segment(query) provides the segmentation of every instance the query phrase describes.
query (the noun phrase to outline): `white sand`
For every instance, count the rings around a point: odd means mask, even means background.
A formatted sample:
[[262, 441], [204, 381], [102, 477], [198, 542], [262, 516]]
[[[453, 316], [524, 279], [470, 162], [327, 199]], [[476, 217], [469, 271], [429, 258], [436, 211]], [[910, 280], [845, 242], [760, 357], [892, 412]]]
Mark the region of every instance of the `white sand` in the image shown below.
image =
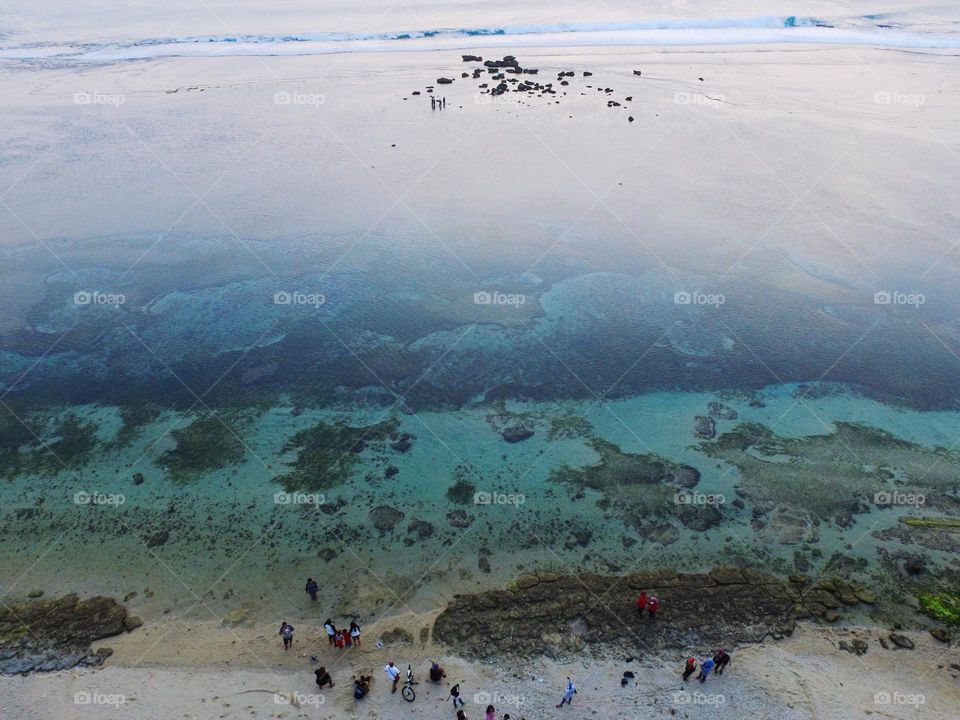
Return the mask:
[[[113, 644], [118, 652], [104, 669], [0, 679], [2, 718], [51, 719], [103, 717], [208, 719], [212, 718], [317, 717], [436, 718], [453, 717], [452, 707], [444, 702], [449, 686], [420, 682], [414, 704], [390, 693], [383, 667], [390, 658], [403, 668], [411, 661], [421, 682], [431, 659], [439, 659], [448, 671], [448, 679], [461, 682], [469, 720], [480, 718], [488, 701], [513, 718], [652, 718], [675, 717], [846, 720], [861, 717], [953, 719], [960, 699], [960, 673], [948, 665], [960, 662], [960, 650], [945, 647], [925, 634], [911, 634], [918, 645], [914, 651], [881, 649], [876, 629], [825, 629], [803, 624], [791, 639], [736, 650], [727, 672], [704, 683], [682, 683], [678, 676], [684, 656], [636, 661], [632, 663], [577, 660], [568, 663], [540, 662], [516, 666], [507, 663], [482, 666], [439, 654], [439, 649], [419, 645], [406, 651], [376, 648], [371, 640], [360, 651], [330, 651], [325, 641], [305, 640], [303, 631], [292, 652], [285, 654], [267, 629], [238, 654], [233, 633], [225, 629], [194, 628], [205, 642], [183, 643], [179, 637], [167, 638], [160, 653], [163, 663], [136, 662], [144, 644], [157, 638], [138, 633]], [[337, 687], [317, 693], [307, 656], [313, 652], [332, 671]], [[374, 684], [369, 697], [359, 704], [352, 697], [351, 673], [373, 670]], [[865, 638], [870, 645], [867, 654], [859, 658], [835, 648], [838, 639]], [[579, 691], [572, 707], [556, 710], [568, 674], [573, 677]], [[626, 668], [635, 671], [637, 682], [621, 689], [619, 679]], [[299, 709], [276, 699], [295, 697]], [[167, 660], [179, 642], [179, 661]], [[77, 704], [88, 696], [96, 699], [94, 704]], [[197, 655], [182, 652], [184, 647], [196, 649]], [[233, 654], [223, 651], [223, 645], [233, 645]]]

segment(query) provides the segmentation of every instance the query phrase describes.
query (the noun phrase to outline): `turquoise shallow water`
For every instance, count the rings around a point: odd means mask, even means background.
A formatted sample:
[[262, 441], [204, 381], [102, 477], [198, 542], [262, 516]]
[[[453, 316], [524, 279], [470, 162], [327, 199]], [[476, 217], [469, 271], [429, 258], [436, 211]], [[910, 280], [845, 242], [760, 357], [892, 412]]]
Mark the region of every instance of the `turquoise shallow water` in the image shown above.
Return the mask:
[[[243, 437], [243, 459], [188, 480], [174, 480], [164, 468], [164, 453], [177, 445], [166, 431], [187, 422], [169, 410], [145, 426], [128, 448], [111, 449], [109, 443], [121, 426], [115, 408], [90, 405], [72, 409], [81, 419], [97, 424], [100, 445], [76, 470], [41, 477], [23, 473], [3, 485], [1, 556], [19, 591], [40, 587], [60, 587], [121, 595], [137, 591], [136, 607], [147, 616], [186, 611], [202, 596], [214, 612], [225, 613], [240, 607], [281, 614], [299, 602], [303, 577], [320, 577], [326, 603], [367, 617], [392, 610], [433, 608], [451, 594], [507, 581], [521, 571], [536, 568], [617, 572], [662, 565], [696, 569], [729, 562], [758, 564], [779, 572], [794, 572], [798, 551], [813, 574], [841, 555], [862, 577], [876, 580], [889, 570], [885, 558], [912, 549], [895, 538], [878, 538], [875, 533], [897, 527], [900, 514], [927, 514], [933, 506], [878, 508], [865, 496], [865, 510], [845, 526], [826, 516], [816, 520], [816, 535], [781, 543], [770, 526], [758, 529], [750, 511], [761, 502], [749, 497], [741, 509], [732, 504], [744, 479], [736, 467], [706, 455], [693, 431], [694, 416], [707, 414], [708, 403], [721, 401], [738, 413], [737, 420], [715, 419], [718, 434], [748, 422], [762, 423], [783, 438], [830, 434], [836, 421], [870, 424], [925, 448], [947, 447], [960, 429], [960, 414], [891, 407], [840, 386], [821, 388], [816, 397], [797, 395], [804, 388], [791, 383], [737, 396], [681, 391], [655, 393], [598, 404], [580, 401], [477, 403], [455, 410], [407, 414], [376, 407], [351, 411], [303, 410], [286, 403], [243, 416], [222, 416]], [[628, 453], [650, 453], [697, 468], [703, 474], [694, 491], [724, 497], [721, 520], [707, 530], [693, 530], [678, 520], [679, 504], [659, 519], [678, 530], [668, 542], [658, 542], [603, 499], [610, 491], [576, 488], [550, 478], [560, 467], [590, 467], [600, 459], [589, 438], [602, 438]], [[412, 440], [406, 453], [372, 442], [342, 484], [322, 489], [319, 509], [306, 494], [277, 502], [278, 480], [297, 453], [282, 449], [294, 434], [321, 421], [365, 427], [391, 416]], [[393, 529], [377, 530], [370, 509], [385, 506], [404, 513]], [[553, 420], [582, 416], [591, 424], [571, 434], [550, 435]], [[512, 445], [499, 432], [520, 422], [535, 434]], [[465, 499], [453, 500], [446, 493], [459, 477], [473, 485]], [[950, 553], [927, 549], [931, 564], [949, 567]], [[499, 494], [503, 504], [476, 504], [475, 493]], [[76, 504], [77, 492], [99, 495], [101, 503]], [[162, 543], [147, 547], [158, 533], [167, 533]], [[144, 475], [142, 485], [133, 483], [136, 471]]]
[[[894, 576], [903, 594], [955, 581], [953, 534], [906, 531], [900, 516], [957, 516], [960, 381], [953, 356], [915, 320], [925, 309], [876, 305], [870, 290], [811, 283], [808, 294], [771, 290], [750, 277], [694, 271], [666, 274], [649, 262], [608, 251], [590, 262], [542, 262], [534, 274], [523, 261], [488, 258], [476, 275], [408, 248], [391, 264], [363, 254], [335, 269], [328, 258], [300, 256], [291, 244], [285, 274], [267, 278], [208, 260], [177, 276], [152, 267], [127, 274], [100, 267], [45, 274], [45, 292], [0, 345], [4, 482], [0, 487], [0, 581], [14, 594], [41, 587], [128, 596], [144, 616], [201, 611], [223, 614], [241, 607], [279, 614], [299, 601], [305, 576], [320, 577], [325, 603], [361, 616], [435, 607], [451, 594], [501, 584], [530, 568], [617, 573], [666, 564], [693, 570], [721, 563], [758, 565], [777, 572], [839, 573], [882, 584]], [[875, 493], [924, 494], [924, 504], [876, 503]], [[938, 328], [954, 296], [942, 288], [941, 302], [924, 321]], [[904, 574], [903, 565], [921, 555], [929, 566], [918, 578]], [[11, 267], [34, 268], [36, 257], [10, 252]], [[710, 416], [715, 438], [697, 436], [697, 419]], [[77, 292], [122, 302], [76, 302]], [[534, 434], [511, 444], [502, 436], [521, 429]]]

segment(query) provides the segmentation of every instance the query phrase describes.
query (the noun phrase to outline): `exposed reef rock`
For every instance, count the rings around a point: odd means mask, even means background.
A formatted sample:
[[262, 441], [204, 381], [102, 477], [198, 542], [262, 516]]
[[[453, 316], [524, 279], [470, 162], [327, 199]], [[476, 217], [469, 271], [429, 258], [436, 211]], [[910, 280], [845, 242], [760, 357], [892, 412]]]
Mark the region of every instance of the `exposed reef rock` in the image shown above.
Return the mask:
[[[434, 622], [433, 637], [471, 658], [561, 656], [587, 651], [601, 657], [605, 652], [622, 653], [625, 646], [636, 648], [638, 652], [729, 646], [747, 642], [759, 642], [768, 636], [779, 639], [792, 633], [798, 618], [811, 616], [830, 621], [839, 617], [838, 608], [876, 599], [868, 589], [835, 579], [811, 585], [804, 576], [793, 576], [787, 581], [765, 573], [732, 567], [719, 567], [706, 574], [678, 573], [671, 569], [641, 572], [621, 577], [590, 575], [570, 576], [543, 572], [522, 575], [506, 589], [456, 596]], [[660, 611], [655, 621], [635, 615], [634, 600], [641, 589], [660, 597]], [[709, 608], [710, 622], [704, 622], [704, 608]]]
[[89, 648], [93, 641], [131, 631], [143, 623], [138, 617], [129, 615], [125, 607], [112, 598], [97, 596], [81, 601], [75, 593], [60, 598], [19, 603], [6, 603], [0, 607], [0, 674], [23, 674], [31, 672], [64, 670], [79, 666], [100, 666], [113, 652], [108, 648], [101, 648], [94, 652]]

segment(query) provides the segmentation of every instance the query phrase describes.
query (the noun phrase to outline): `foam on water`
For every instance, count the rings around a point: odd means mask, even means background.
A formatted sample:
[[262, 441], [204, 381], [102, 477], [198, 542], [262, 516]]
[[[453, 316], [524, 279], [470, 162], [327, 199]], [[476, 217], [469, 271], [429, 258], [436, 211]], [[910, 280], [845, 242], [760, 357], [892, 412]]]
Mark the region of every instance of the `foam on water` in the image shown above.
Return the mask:
[[879, 16], [865, 16], [827, 20], [805, 16], [759, 16], [751, 17], [669, 19], [632, 22], [527, 24], [517, 26], [404, 30], [377, 33], [311, 32], [276, 34], [211, 35], [131, 39], [122, 43], [30, 44], [0, 49], [0, 58], [15, 60], [59, 60], [105, 62], [178, 56], [205, 57], [252, 55], [316, 55], [347, 52], [383, 52], [464, 49], [486, 47], [532, 47], [633, 45], [674, 46], [787, 43], [862, 44], [901, 48], [960, 48], [960, 36], [953, 33], [930, 33], [874, 21]]

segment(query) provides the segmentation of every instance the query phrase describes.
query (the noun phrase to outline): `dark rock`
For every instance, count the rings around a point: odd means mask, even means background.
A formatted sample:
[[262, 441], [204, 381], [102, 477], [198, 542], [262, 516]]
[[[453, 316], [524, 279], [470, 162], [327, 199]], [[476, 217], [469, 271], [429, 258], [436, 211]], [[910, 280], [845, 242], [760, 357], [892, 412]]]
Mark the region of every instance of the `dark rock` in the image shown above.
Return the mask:
[[482, 62], [483, 60], [482, 56], [470, 55], [462, 55], [462, 62]]
[[860, 656], [864, 655], [868, 649], [868, 643], [860, 639], [853, 639], [849, 644], [844, 640], [840, 640], [838, 643], [838, 648], [847, 652]]
[[641, 76], [641, 74], [642, 74], [640, 70], [633, 70], [633, 74], [636, 76]]
[[488, 574], [491, 572], [491, 565], [489, 560], [487, 556], [482, 556], [478, 558], [478, 567], [481, 572]]
[[930, 630], [931, 636], [941, 642], [945, 643], [949, 645], [952, 641], [952, 635], [946, 630], [942, 628], [934, 628]]
[[452, 510], [447, 513], [447, 519], [452, 527], [460, 529], [464, 529], [470, 526], [474, 520], [473, 516], [468, 515], [464, 509], [457, 509], [456, 510]]
[[534, 435], [534, 431], [520, 426], [515, 426], [504, 430], [501, 434], [504, 440], [509, 443], [516, 443], [528, 439]]
[[151, 548], [164, 545], [169, 540], [169, 532], [164, 530], [155, 533], [146, 541], [146, 547]]
[[383, 505], [372, 509], [369, 513], [371, 519], [375, 527], [382, 533], [392, 530], [405, 516], [403, 512], [392, 507]]
[[590, 77], [594, 74], [591, 72], [587, 71], [583, 71], [582, 76], [585, 77]]
[[632, 116], [628, 116], [628, 121], [632, 123], [633, 121], [634, 123], [634, 117]]
[[412, 535], [414, 535], [419, 539], [425, 539], [432, 536], [435, 529], [432, 523], [419, 519], [415, 519], [410, 521], [407, 532]]
[[0, 608], [0, 674], [22, 674], [31, 672], [64, 670], [79, 666], [99, 666], [112, 654], [112, 650], [104, 647], [94, 653], [89, 646], [95, 641], [129, 631], [143, 623], [138, 618], [128, 616], [125, 607], [113, 599], [100, 596], [81, 601], [74, 593], [61, 598], [19, 603], [6, 602]]
[[436, 82], [440, 85], [451, 84], [453, 83], [453, 79], [444, 77], [440, 77], [442, 78], [438, 78]]
[[696, 416], [694, 424], [694, 433], [700, 437], [707, 439], [712, 439], [715, 435], [715, 424], [713, 419], [708, 416]]
[[701, 478], [701, 472], [696, 468], [684, 464], [675, 469], [671, 474], [670, 480], [675, 483], [687, 489], [695, 487]]
[[137, 472], [133, 476], [133, 481], [135, 485], [142, 485], [145, 479], [142, 473]]
[[325, 562], [328, 562], [337, 557], [338, 553], [335, 549], [327, 547], [322, 549], [317, 552], [317, 557]]
[[708, 402], [708, 412], [713, 417], [728, 420], [736, 420], [738, 417], [738, 413], [732, 408], [722, 403], [715, 401]]
[[698, 506], [690, 505], [682, 505], [678, 513], [681, 523], [686, 527], [691, 530], [699, 532], [705, 532], [718, 524], [722, 521], [723, 517], [717, 507], [709, 505]]
[[396, 451], [402, 453], [406, 453], [411, 449], [413, 436], [403, 432], [395, 441], [391, 442], [391, 448]]
[[915, 646], [914, 642], [909, 638], [904, 635], [896, 633], [890, 633], [888, 637], [890, 641], [896, 648], [912, 650]]

